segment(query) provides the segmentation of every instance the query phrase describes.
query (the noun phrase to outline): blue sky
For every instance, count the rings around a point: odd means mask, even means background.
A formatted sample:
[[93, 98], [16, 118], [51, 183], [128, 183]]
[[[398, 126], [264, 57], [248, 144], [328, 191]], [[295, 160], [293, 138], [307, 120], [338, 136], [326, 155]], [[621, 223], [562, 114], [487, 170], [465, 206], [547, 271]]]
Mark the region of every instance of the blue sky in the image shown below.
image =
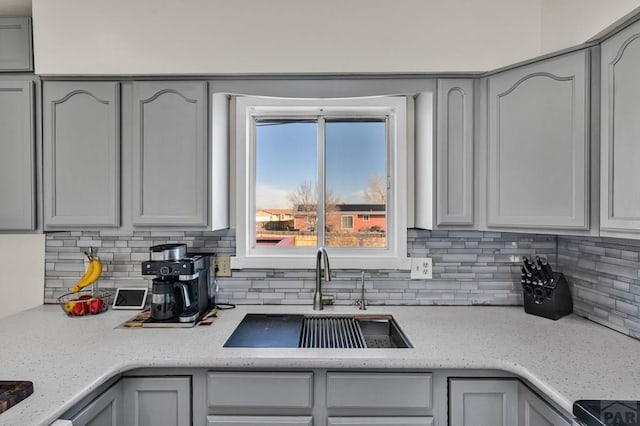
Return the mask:
[[[315, 182], [317, 178], [317, 123], [298, 123], [258, 125], [256, 132], [256, 177], [257, 183], [256, 203], [258, 208], [287, 208], [291, 207], [287, 197], [303, 181]], [[386, 131], [384, 122], [328, 122], [325, 129], [327, 169], [326, 173], [327, 187], [343, 202], [357, 203], [366, 201], [362, 193], [368, 187], [370, 177], [374, 175], [386, 176]]]

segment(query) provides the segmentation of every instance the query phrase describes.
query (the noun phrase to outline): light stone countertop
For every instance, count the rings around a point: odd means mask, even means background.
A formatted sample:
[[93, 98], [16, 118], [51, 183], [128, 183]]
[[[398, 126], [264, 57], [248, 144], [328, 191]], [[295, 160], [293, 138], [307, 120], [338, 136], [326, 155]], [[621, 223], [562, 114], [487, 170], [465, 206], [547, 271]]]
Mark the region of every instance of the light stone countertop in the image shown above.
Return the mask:
[[[111, 377], [135, 368], [147, 367], [262, 368], [389, 368], [424, 369], [453, 368], [496, 369], [513, 373], [529, 381], [544, 394], [570, 413], [573, 401], [580, 399], [640, 399], [640, 342], [574, 315], [554, 321], [525, 314], [522, 307], [385, 307], [369, 306], [366, 314], [392, 314], [414, 346], [410, 349], [259, 349], [223, 348], [223, 344], [246, 313], [292, 313], [315, 314], [310, 306], [266, 306], [246, 305], [219, 313], [219, 317], [211, 326], [188, 329], [114, 329], [136, 312], [129, 311], [110, 311], [93, 317], [67, 318], [56, 305], [46, 305], [0, 320], [0, 380], [29, 380], [34, 382], [34, 394], [0, 415], [0, 425], [47, 425]], [[362, 313], [353, 307], [340, 306], [325, 308], [325, 314]]]

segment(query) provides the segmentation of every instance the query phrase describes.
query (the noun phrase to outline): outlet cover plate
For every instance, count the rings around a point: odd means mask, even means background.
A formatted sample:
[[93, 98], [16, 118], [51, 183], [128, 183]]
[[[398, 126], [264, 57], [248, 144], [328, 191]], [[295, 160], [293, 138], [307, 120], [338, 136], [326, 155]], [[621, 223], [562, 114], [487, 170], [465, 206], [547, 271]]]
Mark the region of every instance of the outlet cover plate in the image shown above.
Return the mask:
[[432, 258], [411, 258], [411, 279], [432, 279]]
[[229, 256], [216, 256], [215, 260], [216, 270], [216, 277], [231, 277], [231, 264]]

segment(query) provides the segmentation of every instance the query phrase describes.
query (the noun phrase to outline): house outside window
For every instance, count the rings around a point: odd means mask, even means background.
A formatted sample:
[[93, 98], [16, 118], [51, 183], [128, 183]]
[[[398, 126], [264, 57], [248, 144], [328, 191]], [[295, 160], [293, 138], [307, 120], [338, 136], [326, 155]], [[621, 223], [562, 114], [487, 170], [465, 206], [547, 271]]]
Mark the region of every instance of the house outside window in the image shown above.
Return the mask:
[[399, 259], [406, 259], [406, 149], [406, 98], [402, 96], [332, 99], [297, 99], [236, 97], [236, 158], [238, 199], [237, 204], [237, 267], [308, 267], [319, 245], [328, 247], [333, 267], [379, 267], [381, 259], [397, 263]]

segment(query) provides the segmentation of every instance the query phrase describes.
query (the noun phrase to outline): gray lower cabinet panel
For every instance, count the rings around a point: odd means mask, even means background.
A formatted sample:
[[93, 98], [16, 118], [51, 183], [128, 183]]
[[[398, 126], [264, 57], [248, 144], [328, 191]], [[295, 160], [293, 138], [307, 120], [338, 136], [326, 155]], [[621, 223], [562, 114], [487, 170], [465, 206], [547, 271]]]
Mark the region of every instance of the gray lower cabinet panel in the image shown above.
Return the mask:
[[[0, 198], [0, 230], [33, 230], [35, 226], [35, 180], [36, 172], [35, 149], [35, 133], [33, 83], [29, 81], [1, 81], [0, 86]], [[0, 30], [0, 41], [2, 32]]]
[[513, 426], [518, 424], [518, 380], [460, 379], [450, 379], [449, 398], [449, 426]]
[[473, 80], [455, 79], [438, 80], [437, 120], [437, 165], [436, 170], [437, 176], [436, 203], [437, 225], [474, 225], [474, 178], [473, 158], [474, 154], [473, 139], [474, 126], [473, 119]]
[[488, 106], [487, 223], [489, 227], [519, 227], [547, 229], [587, 230], [589, 225], [589, 174], [588, 165], [590, 140], [589, 135], [590, 51], [582, 50], [488, 77]]
[[191, 382], [190, 377], [126, 377], [122, 379], [124, 404], [124, 416], [127, 425], [136, 426], [188, 426], [192, 425], [191, 410]]
[[123, 409], [123, 386], [122, 382], [118, 382], [103, 393], [94, 401], [87, 406], [75, 416], [70, 419], [74, 426], [120, 426], [124, 424]]
[[29, 17], [0, 17], [0, 71], [32, 71], [33, 67], [31, 43], [31, 22]]
[[636, 23], [603, 42], [601, 50], [601, 187], [601, 211], [600, 224], [602, 230], [640, 233], [640, 166], [640, 139], [640, 102], [640, 80], [638, 76], [640, 69], [640, 23]]
[[206, 226], [208, 221], [208, 182], [207, 133], [206, 82], [135, 82], [133, 90], [133, 174], [132, 178], [133, 198], [132, 222], [134, 226], [151, 226], [155, 225], [178, 226]]
[[209, 372], [207, 380], [207, 396], [208, 406], [213, 408], [220, 407], [273, 408], [311, 408], [313, 404], [313, 373], [308, 372]]
[[43, 87], [43, 136], [44, 224], [46, 229], [61, 229], [79, 227], [115, 227], [119, 226], [120, 179], [119, 84], [115, 82], [44, 82]]
[[328, 426], [365, 426], [369, 425], [382, 426], [431, 426], [435, 423], [432, 417], [329, 417], [327, 422]]
[[313, 426], [312, 416], [207, 416], [207, 426], [278, 426], [282, 425], [293, 426]]
[[524, 385], [520, 383], [518, 395], [519, 401], [518, 403], [519, 407], [519, 426], [571, 426], [571, 421], [565, 418], [538, 396]]
[[352, 408], [405, 409], [429, 409], [432, 405], [432, 376], [428, 373], [352, 373], [330, 372], [327, 375], [327, 382], [326, 399], [328, 408]]

